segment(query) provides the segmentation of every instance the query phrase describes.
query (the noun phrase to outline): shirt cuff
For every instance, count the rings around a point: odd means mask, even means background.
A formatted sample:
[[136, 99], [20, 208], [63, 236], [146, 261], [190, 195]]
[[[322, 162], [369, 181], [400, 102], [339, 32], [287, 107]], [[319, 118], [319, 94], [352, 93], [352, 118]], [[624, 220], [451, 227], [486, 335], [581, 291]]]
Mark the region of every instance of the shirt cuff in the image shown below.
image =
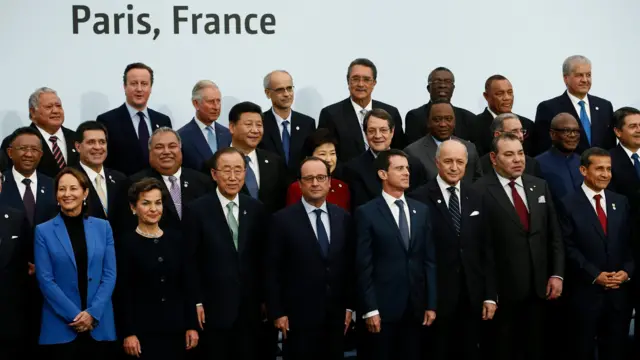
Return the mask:
[[197, 305], [196, 303], [196, 307], [201, 307], [204, 305], [202, 303], [198, 303]]
[[552, 275], [551, 278], [557, 278], [563, 281], [564, 281], [563, 277], [556, 275]]
[[497, 305], [497, 303], [495, 301], [491, 300], [485, 300], [484, 303], [492, 304]]
[[372, 311], [367, 313], [363, 315], [363, 319], [366, 319], [374, 316], [379, 315], [379, 311], [378, 310], [374, 310]]
[[352, 313], [355, 311], [351, 309], [345, 309], [348, 311]]

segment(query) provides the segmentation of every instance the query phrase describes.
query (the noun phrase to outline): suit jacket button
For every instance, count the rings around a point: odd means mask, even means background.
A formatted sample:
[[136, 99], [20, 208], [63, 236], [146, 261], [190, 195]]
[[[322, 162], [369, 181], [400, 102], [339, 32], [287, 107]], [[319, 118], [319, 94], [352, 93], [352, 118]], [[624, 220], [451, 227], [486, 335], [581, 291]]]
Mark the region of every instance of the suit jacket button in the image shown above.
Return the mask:
[[157, 238], [153, 240], [154, 244], [158, 244], [159, 242], [159, 241]]
[[92, 278], [88, 278], [88, 281], [91, 282], [92, 280]]
[[164, 261], [163, 257], [158, 257], [158, 262], [162, 263]]
[[167, 299], [163, 297], [161, 300], [161, 302], [165, 302], [166, 300]]
[[160, 277], [160, 282], [163, 283], [165, 282], [165, 277], [163, 276]]

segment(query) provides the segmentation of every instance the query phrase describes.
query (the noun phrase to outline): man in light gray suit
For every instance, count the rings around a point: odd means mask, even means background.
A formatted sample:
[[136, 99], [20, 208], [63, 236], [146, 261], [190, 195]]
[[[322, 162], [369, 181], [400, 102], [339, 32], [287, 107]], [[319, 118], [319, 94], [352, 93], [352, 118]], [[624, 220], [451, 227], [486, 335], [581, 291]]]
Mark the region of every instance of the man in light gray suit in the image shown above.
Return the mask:
[[474, 144], [468, 141], [453, 136], [456, 123], [454, 110], [450, 103], [444, 99], [433, 101], [427, 120], [426, 118], [428, 132], [425, 136], [406, 147], [403, 151], [408, 154], [419, 159], [423, 165], [427, 174], [429, 180], [434, 179], [438, 173], [438, 169], [435, 162], [435, 157], [436, 151], [441, 142], [451, 139], [456, 139], [464, 143], [467, 148], [468, 154], [468, 161], [463, 180], [470, 182], [477, 180], [482, 176], [482, 171], [477, 150]]

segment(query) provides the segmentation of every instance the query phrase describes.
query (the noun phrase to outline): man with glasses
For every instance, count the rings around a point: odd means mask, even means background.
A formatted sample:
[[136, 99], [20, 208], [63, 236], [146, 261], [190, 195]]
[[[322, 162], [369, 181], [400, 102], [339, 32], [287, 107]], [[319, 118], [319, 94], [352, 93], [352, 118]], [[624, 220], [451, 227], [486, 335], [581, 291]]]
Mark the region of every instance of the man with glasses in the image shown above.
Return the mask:
[[[445, 67], [438, 67], [429, 74], [427, 87], [430, 97], [430, 101], [423, 105], [410, 111], [406, 114], [405, 123], [407, 142], [409, 144], [414, 142], [426, 134], [427, 130], [424, 119], [427, 118], [433, 101], [437, 99], [447, 99], [450, 103], [454, 92], [455, 86], [455, 78], [451, 70]], [[453, 106], [457, 125], [454, 132], [454, 136], [467, 140], [471, 139], [473, 122], [474, 124], [476, 115], [465, 109]]]
[[258, 147], [276, 154], [284, 160], [287, 167], [290, 179], [294, 179], [298, 171], [301, 158], [303, 145], [306, 138], [316, 130], [316, 124], [314, 119], [306, 115], [292, 110], [292, 105], [294, 101], [294, 87], [291, 75], [286, 70], [275, 70], [266, 75], [263, 82], [265, 94], [272, 104], [272, 108], [263, 113], [264, 136]]
[[373, 62], [367, 59], [360, 58], [351, 62], [348, 68], [347, 79], [350, 94], [349, 98], [326, 107], [320, 112], [318, 128], [327, 128], [338, 141], [338, 159], [345, 162], [356, 157], [368, 149], [366, 135], [363, 126], [363, 120], [367, 112], [375, 108], [380, 108], [390, 113], [396, 125], [391, 145], [392, 148], [401, 149], [406, 145], [406, 140], [402, 125], [402, 119], [397, 108], [379, 101], [372, 100], [372, 93], [377, 83], [377, 69]]
[[[490, 129], [494, 137], [497, 137], [505, 133], [510, 133], [516, 136], [520, 141], [524, 143], [524, 138], [527, 133], [527, 130], [523, 128], [520, 118], [516, 115], [512, 113], [502, 113], [494, 118], [491, 124]], [[535, 159], [525, 154], [525, 173], [534, 176], [541, 177], [539, 166]], [[489, 152], [480, 158], [483, 174], [490, 173], [493, 169]]]
[[[491, 130], [491, 125], [494, 118], [499, 115], [505, 113], [512, 113], [512, 109], [514, 104], [514, 92], [512, 84], [507, 78], [502, 75], [493, 75], [486, 80], [485, 85], [485, 91], [483, 95], [487, 103], [484, 113], [478, 114], [474, 123], [475, 131], [474, 129], [471, 141], [475, 144], [478, 149], [480, 157], [491, 151], [491, 145], [494, 134]], [[533, 130], [534, 126], [533, 121], [518, 114], [523, 130], [523, 146], [525, 154], [532, 155], [535, 148], [535, 140], [533, 137]]]

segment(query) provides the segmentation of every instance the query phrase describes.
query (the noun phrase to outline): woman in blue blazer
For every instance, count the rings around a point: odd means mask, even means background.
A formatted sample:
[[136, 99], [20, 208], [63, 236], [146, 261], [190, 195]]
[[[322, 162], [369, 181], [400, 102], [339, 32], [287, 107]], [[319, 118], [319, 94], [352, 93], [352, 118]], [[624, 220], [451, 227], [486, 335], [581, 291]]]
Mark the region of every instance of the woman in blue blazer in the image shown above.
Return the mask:
[[43, 297], [41, 328], [39, 342], [43, 347], [43, 351], [52, 359], [106, 359], [112, 342], [116, 340], [113, 310], [111, 297], [116, 283], [116, 261], [112, 231], [107, 221], [84, 215], [90, 182], [84, 174], [74, 168], [64, 168], [55, 179], [56, 197], [60, 207], [60, 213], [53, 219], [37, 226], [35, 230], [35, 262], [36, 274]]

